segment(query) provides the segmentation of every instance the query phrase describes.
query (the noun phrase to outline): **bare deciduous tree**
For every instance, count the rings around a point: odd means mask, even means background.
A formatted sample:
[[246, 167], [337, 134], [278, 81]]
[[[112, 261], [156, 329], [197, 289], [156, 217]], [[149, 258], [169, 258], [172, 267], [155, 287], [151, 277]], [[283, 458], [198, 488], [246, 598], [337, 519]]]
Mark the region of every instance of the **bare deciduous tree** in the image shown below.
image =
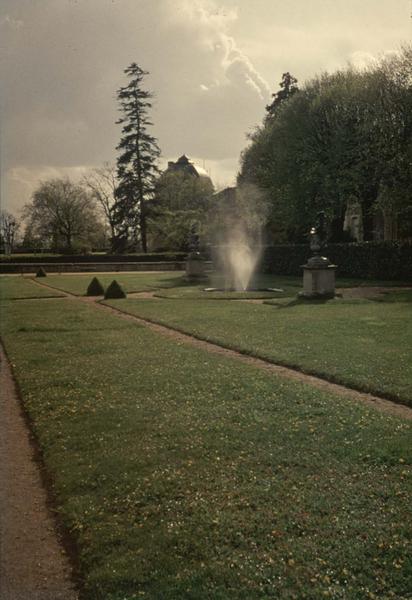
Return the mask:
[[13, 252], [14, 247], [16, 240], [17, 234], [20, 227], [19, 221], [10, 213], [4, 210], [0, 211], [0, 246], [4, 253], [9, 254]]
[[62, 249], [67, 252], [73, 251], [76, 245], [85, 247], [94, 245], [102, 231], [102, 225], [96, 213], [95, 204], [90, 195], [81, 185], [74, 184], [68, 179], [51, 179], [40, 184], [39, 188], [34, 193], [32, 202], [24, 206], [24, 217], [27, 221], [28, 225], [35, 236], [50, 244], [55, 249]]
[[83, 177], [85, 186], [89, 189], [93, 197], [97, 202], [104, 215], [106, 221], [110, 229], [110, 236], [112, 240], [115, 236], [116, 232], [113, 208], [116, 201], [115, 195], [118, 184], [117, 179], [117, 168], [106, 161], [102, 167], [93, 169]]

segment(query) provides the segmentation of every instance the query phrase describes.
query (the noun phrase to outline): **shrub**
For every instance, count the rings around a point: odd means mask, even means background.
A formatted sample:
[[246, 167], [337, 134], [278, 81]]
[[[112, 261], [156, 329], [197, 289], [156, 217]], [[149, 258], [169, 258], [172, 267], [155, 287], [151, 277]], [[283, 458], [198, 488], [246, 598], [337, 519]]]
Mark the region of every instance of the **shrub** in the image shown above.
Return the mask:
[[97, 296], [104, 295], [104, 289], [100, 281], [95, 277], [94, 277], [90, 283], [87, 289], [86, 295], [89, 296]]
[[116, 280], [115, 281], [114, 279], [108, 287], [105, 293], [105, 299], [109, 299], [126, 298], [126, 294]]
[[37, 277], [46, 277], [47, 275], [45, 271], [41, 266], [37, 271], [36, 276]]

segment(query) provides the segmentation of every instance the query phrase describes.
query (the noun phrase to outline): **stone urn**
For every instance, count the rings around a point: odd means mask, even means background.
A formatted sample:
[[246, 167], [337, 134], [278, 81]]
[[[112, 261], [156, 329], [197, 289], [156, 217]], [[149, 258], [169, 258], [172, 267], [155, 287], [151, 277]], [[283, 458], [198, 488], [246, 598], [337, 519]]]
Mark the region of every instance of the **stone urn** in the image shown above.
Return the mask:
[[298, 295], [310, 299], [323, 298], [333, 298], [335, 295], [335, 272], [337, 267], [331, 263], [327, 257], [321, 256], [321, 252], [326, 246], [326, 236], [325, 217], [323, 212], [318, 214], [318, 222], [317, 226], [312, 227], [310, 231], [310, 245], [313, 255], [303, 267], [303, 291]]
[[186, 277], [189, 282], [193, 282], [200, 281], [206, 278], [206, 262], [199, 250], [199, 240], [198, 227], [196, 223], [193, 223], [189, 235], [189, 253], [186, 262]]
[[201, 255], [199, 251], [191, 251], [186, 260], [186, 276], [189, 281], [200, 281], [206, 278], [206, 262], [202, 255]]

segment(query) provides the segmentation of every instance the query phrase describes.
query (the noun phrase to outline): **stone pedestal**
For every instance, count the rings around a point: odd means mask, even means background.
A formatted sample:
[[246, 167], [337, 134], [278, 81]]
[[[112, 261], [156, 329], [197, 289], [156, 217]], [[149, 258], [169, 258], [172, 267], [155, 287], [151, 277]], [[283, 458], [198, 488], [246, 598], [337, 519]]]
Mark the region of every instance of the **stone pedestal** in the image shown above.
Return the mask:
[[307, 265], [303, 265], [304, 272], [303, 277], [303, 290], [299, 295], [306, 298], [333, 298], [335, 295], [335, 277], [336, 265], [332, 265], [326, 257], [315, 256], [309, 259]]
[[204, 280], [206, 277], [206, 262], [199, 252], [191, 252], [188, 257], [186, 261], [186, 276], [188, 280], [194, 282]]

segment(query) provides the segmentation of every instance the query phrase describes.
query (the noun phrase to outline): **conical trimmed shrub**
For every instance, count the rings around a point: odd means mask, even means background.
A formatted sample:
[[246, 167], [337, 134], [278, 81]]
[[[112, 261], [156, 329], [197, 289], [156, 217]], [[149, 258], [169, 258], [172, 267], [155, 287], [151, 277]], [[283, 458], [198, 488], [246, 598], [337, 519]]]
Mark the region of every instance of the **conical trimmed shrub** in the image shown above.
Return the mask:
[[90, 283], [87, 289], [86, 295], [89, 296], [97, 296], [104, 295], [104, 289], [101, 283], [98, 279], [97, 277], [94, 277]]
[[126, 294], [116, 280], [115, 281], [114, 279], [108, 287], [105, 293], [105, 299], [109, 299], [126, 298]]
[[46, 277], [47, 275], [43, 268], [41, 267], [37, 270], [36, 277]]

